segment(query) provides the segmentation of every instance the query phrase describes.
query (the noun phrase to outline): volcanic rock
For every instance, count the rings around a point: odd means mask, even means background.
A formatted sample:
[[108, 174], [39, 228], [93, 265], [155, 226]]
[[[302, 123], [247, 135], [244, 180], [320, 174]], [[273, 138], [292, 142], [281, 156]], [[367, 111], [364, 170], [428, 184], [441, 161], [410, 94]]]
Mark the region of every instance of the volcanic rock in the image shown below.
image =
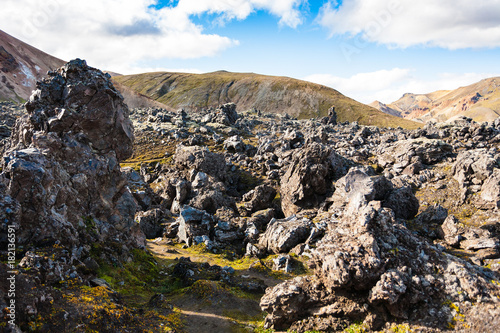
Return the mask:
[[[134, 138], [132, 125], [128, 117], [129, 112], [120, 94], [113, 86], [108, 75], [88, 66], [85, 61], [77, 59], [70, 62], [56, 71], [49, 73], [49, 77], [38, 83], [37, 88], [26, 104], [27, 115], [18, 121], [12, 135], [12, 142], [3, 159], [3, 172], [8, 181], [6, 194], [21, 204], [19, 229], [16, 236], [20, 244], [33, 244], [59, 241], [71, 245], [81, 245], [83, 240], [102, 241], [112, 236], [129, 243], [131, 233], [142, 234], [134, 222], [134, 216], [137, 206], [127, 184], [127, 180], [120, 170], [119, 162], [132, 154], [132, 145]], [[131, 241], [137, 246], [144, 245], [144, 235]], [[86, 232], [88, 228], [95, 229], [95, 233]]]
[[293, 155], [292, 160], [286, 172], [281, 178], [282, 208], [285, 216], [290, 216], [305, 208], [311, 208], [318, 205], [323, 201], [328, 190], [331, 190], [331, 181], [339, 178], [346, 174], [348, 169], [348, 162], [331, 148], [317, 143], [313, 143], [297, 151]]
[[259, 240], [258, 247], [265, 250], [270, 253], [287, 253], [298, 244], [306, 241], [310, 235], [313, 224], [307, 219], [299, 219], [293, 216], [286, 219], [280, 220], [273, 220], [269, 223], [265, 232], [260, 236]]
[[401, 319], [424, 318], [425, 322], [435, 327], [442, 325], [450, 310], [446, 308], [442, 308], [443, 313], [438, 314], [424, 310], [433, 307], [441, 308], [444, 300], [464, 302], [466, 300], [489, 299], [492, 292], [498, 292], [498, 286], [489, 283], [490, 274], [462, 260], [444, 253], [438, 248], [415, 236], [402, 225], [397, 223], [391, 210], [380, 206], [380, 202], [372, 201], [358, 211], [357, 215], [347, 214], [339, 220], [331, 220], [329, 231], [313, 254], [310, 265], [314, 272], [314, 276], [298, 277], [268, 289], [261, 301], [261, 308], [268, 312], [265, 327], [282, 330], [293, 329], [309, 330], [324, 327], [340, 330], [347, 322], [362, 321], [373, 330], [378, 330], [383, 322], [380, 318], [392, 317]]

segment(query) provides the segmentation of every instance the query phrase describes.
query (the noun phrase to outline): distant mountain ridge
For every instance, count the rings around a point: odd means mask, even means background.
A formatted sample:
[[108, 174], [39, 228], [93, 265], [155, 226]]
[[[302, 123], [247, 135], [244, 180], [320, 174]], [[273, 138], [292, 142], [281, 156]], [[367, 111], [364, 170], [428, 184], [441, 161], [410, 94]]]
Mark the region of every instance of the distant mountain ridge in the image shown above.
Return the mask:
[[425, 122], [432, 121], [443, 122], [461, 116], [465, 116], [479, 122], [486, 121], [492, 121], [500, 116], [500, 77], [494, 77], [485, 79], [471, 85], [452, 90], [441, 90], [426, 94], [416, 94], [406, 93], [401, 98], [394, 102], [386, 105], [377, 101], [370, 104], [372, 106], [388, 114], [395, 114], [399, 113], [402, 118]]
[[36, 86], [36, 82], [46, 75], [47, 71], [55, 69], [63, 65], [64, 61], [52, 56], [29, 45], [0, 30], [0, 101], [3, 100], [17, 102], [23, 102], [28, 99], [32, 91]]
[[189, 111], [194, 111], [211, 108], [229, 102], [236, 103], [240, 111], [254, 108], [264, 112], [275, 113], [286, 113], [299, 118], [309, 118], [326, 116], [331, 106], [335, 106], [339, 121], [357, 121], [361, 124], [388, 127], [395, 127], [416, 128], [420, 124], [383, 113], [371, 107], [356, 101], [331, 88], [317, 84], [287, 77], [270, 76], [251, 73], [236, 73], [223, 71], [201, 74], [161, 72], [119, 76], [113, 77], [114, 81], [126, 86], [141, 94], [149, 97], [168, 106], [172, 110], [183, 108]]

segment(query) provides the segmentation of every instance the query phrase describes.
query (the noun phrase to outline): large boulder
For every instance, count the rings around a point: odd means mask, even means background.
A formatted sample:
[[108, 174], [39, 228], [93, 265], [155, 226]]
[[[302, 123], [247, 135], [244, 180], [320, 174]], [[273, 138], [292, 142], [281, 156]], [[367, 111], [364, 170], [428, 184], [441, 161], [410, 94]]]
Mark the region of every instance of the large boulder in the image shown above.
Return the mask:
[[477, 183], [481, 183], [491, 175], [498, 164], [498, 155], [486, 149], [476, 149], [474, 150], [464, 150], [459, 153], [453, 166], [452, 171], [454, 179], [458, 181], [461, 186], [466, 186], [467, 182], [474, 180]]
[[378, 155], [378, 164], [385, 168], [393, 166], [396, 171], [402, 171], [417, 159], [423, 163], [429, 165], [437, 163], [447, 156], [452, 152], [452, 147], [451, 145], [440, 140], [434, 139], [419, 138], [415, 139], [402, 140], [381, 149], [380, 153]]
[[332, 200], [334, 203], [332, 208], [344, 205], [348, 205], [351, 211], [355, 211], [370, 201], [374, 200], [383, 201], [389, 193], [393, 190], [393, 185], [388, 179], [383, 176], [376, 176], [368, 169], [355, 167], [350, 169], [348, 173], [337, 181], [335, 185], [335, 191]]
[[292, 160], [286, 172], [281, 178], [282, 208], [285, 216], [290, 216], [305, 208], [311, 208], [316, 206], [324, 200], [326, 194], [331, 188], [332, 180], [337, 179], [346, 174], [349, 166], [348, 161], [329, 147], [318, 143], [313, 143], [296, 151], [293, 155]]
[[224, 141], [224, 149], [231, 153], [237, 153], [244, 152], [246, 147], [245, 143], [243, 141], [240, 136], [236, 135], [230, 137]]
[[483, 304], [495, 304], [497, 296], [500, 296], [500, 286], [490, 283], [494, 273], [472, 265], [466, 261], [446, 254], [439, 248], [418, 237], [396, 221], [394, 214], [390, 209], [382, 207], [380, 202], [372, 201], [354, 213], [344, 214], [337, 220], [331, 219], [327, 235], [318, 244], [309, 263], [314, 275], [303, 277], [297, 277], [267, 289], [260, 303], [262, 309], [268, 313], [265, 324], [266, 328], [301, 331], [312, 330], [342, 330], [354, 322], [362, 322], [369, 330], [380, 330], [386, 320], [405, 320], [422, 323], [427, 326], [444, 329], [452, 316], [453, 307], [443, 307], [443, 302], [475, 302], [480, 299]]
[[275, 188], [266, 184], [258, 186], [254, 189], [248, 192], [243, 196], [244, 206], [244, 210], [250, 214], [254, 212], [266, 209], [270, 207], [275, 197], [277, 192]]
[[179, 224], [177, 236], [178, 240], [185, 243], [189, 246], [207, 241], [214, 238], [214, 230], [215, 224], [212, 216], [205, 211], [196, 209], [189, 206], [184, 206], [181, 211], [177, 221]]
[[392, 209], [394, 213], [397, 218], [408, 219], [412, 219], [418, 212], [419, 206], [419, 202], [415, 195], [410, 187], [405, 186], [405, 187], [398, 188], [391, 191], [387, 198], [384, 200], [383, 205]]
[[148, 211], [140, 212], [136, 215], [136, 220], [144, 234], [145, 234], [146, 238], [151, 239], [161, 237], [164, 230], [163, 224], [167, 222], [168, 218], [171, 216], [170, 212], [157, 208]]
[[335, 185], [335, 191], [332, 198], [333, 204], [331, 209], [335, 209], [342, 206], [347, 206], [348, 212], [352, 213], [357, 212], [359, 208], [364, 206], [371, 201], [381, 201], [383, 206], [391, 208], [394, 212], [397, 218], [410, 219], [414, 217], [418, 211], [419, 203], [412, 191], [410, 187], [394, 188], [393, 184], [385, 177], [380, 175], [373, 175], [371, 168], [365, 168], [355, 167], [350, 169], [348, 173], [337, 181]]
[[236, 121], [237, 121], [239, 117], [236, 111], [236, 104], [232, 103], [227, 103], [222, 105], [217, 108], [215, 117], [214, 122], [226, 125], [234, 125]]
[[10, 147], [3, 157], [3, 173], [8, 181], [6, 193], [20, 204], [20, 227], [16, 234], [18, 244], [31, 244], [60, 242], [69, 245], [80, 245], [91, 242], [103, 241], [111, 237], [126, 244], [144, 245], [144, 236], [135, 222], [136, 203], [127, 185], [127, 180], [120, 170], [119, 162], [131, 156], [134, 137], [128, 109], [118, 91], [114, 88], [109, 76], [77, 59], [70, 62], [56, 71], [50, 72], [48, 77], [39, 83], [26, 105], [27, 114], [16, 123]]
[[483, 183], [481, 190], [480, 195], [477, 201], [477, 207], [484, 209], [495, 209], [500, 208], [500, 169], [494, 169], [491, 174]]
[[187, 147], [182, 145], [177, 148], [174, 156], [175, 166], [180, 170], [195, 170], [214, 177], [220, 180], [225, 180], [227, 176], [226, 173], [226, 165], [224, 157], [222, 155], [210, 152], [207, 148], [202, 148], [198, 146], [193, 146]]
[[293, 216], [289, 218], [281, 220], [274, 219], [270, 221], [265, 232], [259, 237], [258, 247], [270, 253], [287, 253], [297, 245], [306, 241], [310, 235], [313, 224], [309, 219], [300, 219]]

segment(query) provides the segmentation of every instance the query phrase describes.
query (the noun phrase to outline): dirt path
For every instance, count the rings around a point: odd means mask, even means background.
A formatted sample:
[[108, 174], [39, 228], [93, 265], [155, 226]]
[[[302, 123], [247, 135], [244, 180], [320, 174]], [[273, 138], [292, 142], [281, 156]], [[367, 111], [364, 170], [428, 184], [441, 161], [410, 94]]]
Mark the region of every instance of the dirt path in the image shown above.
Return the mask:
[[[177, 295], [172, 298], [171, 302], [176, 308], [180, 309], [185, 323], [185, 333], [225, 333], [252, 332], [256, 321], [261, 321], [264, 317], [264, 313], [260, 310], [258, 298], [253, 299], [238, 297], [224, 290], [218, 290], [206, 298], [201, 298], [196, 294], [187, 292], [181, 295]], [[207, 253], [194, 253], [189, 249], [183, 249], [177, 246], [159, 244], [152, 241], [148, 241], [148, 248], [155, 256], [161, 259], [171, 260], [182, 257], [189, 257], [192, 262], [205, 263], [212, 265], [231, 264], [230, 260], [226, 262], [214, 255]], [[236, 269], [235, 275], [247, 278], [257, 278], [262, 280], [268, 287], [275, 285], [281, 281], [268, 276], [268, 275], [251, 270], [247, 267], [242, 269]]]
[[181, 310], [186, 324], [185, 328], [187, 333], [208, 332], [234, 332], [241, 327], [232, 319], [228, 317], [220, 316], [215, 314], [203, 312], [199, 312], [186, 310]]

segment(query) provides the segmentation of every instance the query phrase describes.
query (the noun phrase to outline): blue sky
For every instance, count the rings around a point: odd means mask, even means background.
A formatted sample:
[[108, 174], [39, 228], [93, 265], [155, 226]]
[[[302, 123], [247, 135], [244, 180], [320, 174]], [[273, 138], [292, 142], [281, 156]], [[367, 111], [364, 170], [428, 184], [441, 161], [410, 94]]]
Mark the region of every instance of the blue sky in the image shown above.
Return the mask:
[[[29, 0], [3, 0], [0, 15], [0, 29], [49, 53], [66, 60], [78, 57], [86, 59], [92, 66], [125, 74], [164, 70], [200, 73], [223, 70], [287, 76], [312, 81], [332, 87], [348, 96], [365, 103], [378, 99], [386, 103], [394, 101], [406, 92], [425, 93], [440, 89], [453, 89], [476, 82], [483, 78], [500, 75], [500, 0], [422, 0], [417, 2], [412, 0], [308, 0], [176, 0], [89, 0], [82, 2], [63, 0], [50, 0], [34, 2]], [[25, 14], [19, 20], [19, 13]]]

